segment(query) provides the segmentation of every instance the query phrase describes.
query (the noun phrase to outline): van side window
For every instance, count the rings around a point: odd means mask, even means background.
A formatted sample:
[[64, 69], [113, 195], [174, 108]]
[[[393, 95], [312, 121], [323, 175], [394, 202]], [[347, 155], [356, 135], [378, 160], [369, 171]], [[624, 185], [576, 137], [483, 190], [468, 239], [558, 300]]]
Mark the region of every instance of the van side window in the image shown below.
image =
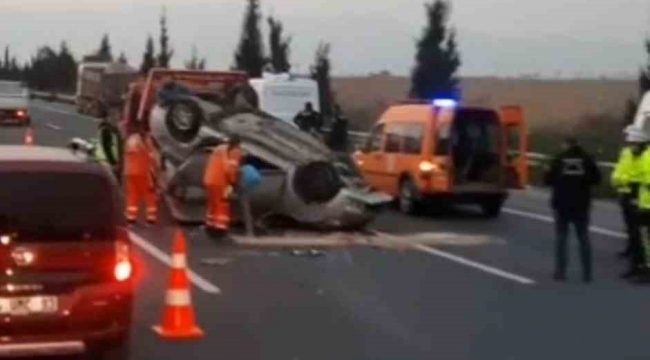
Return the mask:
[[386, 140], [384, 150], [387, 153], [399, 153], [401, 149], [401, 142], [403, 130], [403, 125], [390, 125], [386, 132]]
[[383, 137], [383, 133], [384, 125], [380, 124], [375, 126], [371, 132], [367, 140], [365, 147], [364, 146], [366, 152], [372, 152], [381, 150]]
[[444, 123], [439, 125], [438, 125], [436, 130], [435, 155], [442, 156], [449, 155], [451, 136], [451, 123]]
[[423, 137], [423, 126], [419, 124], [408, 124], [410, 125], [405, 125], [403, 133], [404, 139], [404, 153], [409, 154], [420, 154], [421, 152]]

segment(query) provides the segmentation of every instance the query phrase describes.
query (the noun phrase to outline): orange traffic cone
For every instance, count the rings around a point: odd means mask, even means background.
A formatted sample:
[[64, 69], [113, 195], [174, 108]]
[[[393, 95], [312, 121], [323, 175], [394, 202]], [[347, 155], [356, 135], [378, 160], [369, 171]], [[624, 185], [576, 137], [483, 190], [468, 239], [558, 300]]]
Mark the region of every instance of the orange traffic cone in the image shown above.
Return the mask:
[[33, 131], [31, 127], [28, 127], [25, 134], [24, 144], [27, 145], [33, 145], [34, 142]]
[[161, 325], [154, 326], [153, 330], [163, 338], [170, 339], [190, 339], [202, 337], [205, 333], [195, 324], [195, 315], [191, 301], [190, 290], [190, 285], [186, 268], [187, 260], [186, 256], [187, 248], [185, 237], [181, 231], [177, 229], [175, 233], [173, 248], [171, 277], [169, 279], [169, 284], [167, 290], [165, 308]]

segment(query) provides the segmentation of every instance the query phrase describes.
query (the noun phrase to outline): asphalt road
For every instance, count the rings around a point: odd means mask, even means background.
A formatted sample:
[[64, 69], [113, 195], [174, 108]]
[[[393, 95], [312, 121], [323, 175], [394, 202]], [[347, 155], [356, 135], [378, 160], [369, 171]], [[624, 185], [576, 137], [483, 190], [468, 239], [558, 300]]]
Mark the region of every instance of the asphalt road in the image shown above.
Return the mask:
[[[572, 251], [570, 281], [564, 285], [551, 282], [553, 255], [553, 231], [545, 193], [541, 191], [514, 192], [503, 215], [497, 220], [484, 220], [472, 208], [408, 217], [392, 211], [384, 212], [371, 227], [386, 241], [408, 242], [398, 250], [370, 247], [346, 247], [326, 250], [325, 256], [315, 258], [292, 256], [289, 251], [262, 247], [248, 248], [217, 245], [197, 229], [184, 229], [190, 245], [189, 264], [193, 272], [193, 300], [199, 321], [207, 336], [202, 340], [183, 343], [161, 341], [149, 328], [160, 320], [168, 268], [166, 264], [174, 226], [167, 218], [158, 227], [134, 227], [140, 266], [133, 340], [133, 359], [270, 359], [274, 360], [359, 359], [518, 359], [649, 359], [647, 337], [650, 332], [650, 306], [646, 308], [650, 288], [619, 281], [624, 264], [614, 256], [622, 246], [622, 226], [616, 205], [599, 202], [594, 208], [592, 233], [595, 252], [595, 283], [587, 285], [580, 283], [576, 250]], [[69, 105], [35, 102], [31, 108], [36, 144], [63, 146], [72, 136], [93, 136], [97, 124], [91, 118], [75, 115]], [[0, 143], [20, 143], [25, 130], [18, 128], [0, 129]]]

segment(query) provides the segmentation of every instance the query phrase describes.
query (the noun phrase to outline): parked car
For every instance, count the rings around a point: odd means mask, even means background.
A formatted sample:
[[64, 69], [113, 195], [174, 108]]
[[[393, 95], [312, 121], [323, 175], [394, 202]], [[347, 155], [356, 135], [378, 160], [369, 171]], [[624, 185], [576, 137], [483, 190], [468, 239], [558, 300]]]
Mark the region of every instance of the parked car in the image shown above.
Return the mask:
[[0, 146], [0, 176], [4, 180], [0, 192], [0, 270], [0, 357], [14, 357], [90, 353], [94, 357], [124, 359], [128, 357], [133, 301], [133, 270], [130, 254], [130, 239], [126, 229], [119, 187], [109, 169], [95, 162], [76, 156], [68, 150], [40, 147]]
[[20, 82], [8, 81], [0, 81], [0, 124], [7, 124], [27, 126], [31, 125], [31, 119], [28, 110], [28, 106], [30, 99], [30, 94], [25, 84]]

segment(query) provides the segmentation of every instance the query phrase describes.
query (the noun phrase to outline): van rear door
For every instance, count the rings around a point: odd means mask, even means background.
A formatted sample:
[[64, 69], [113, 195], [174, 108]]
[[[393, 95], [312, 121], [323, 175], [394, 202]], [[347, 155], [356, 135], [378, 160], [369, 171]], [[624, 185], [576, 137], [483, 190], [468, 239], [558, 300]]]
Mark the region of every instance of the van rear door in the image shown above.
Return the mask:
[[508, 188], [519, 189], [523, 189], [528, 184], [529, 178], [529, 167], [527, 154], [528, 150], [528, 134], [523, 111], [520, 106], [503, 106], [501, 109], [502, 139], [501, 156], [505, 171], [505, 184]]

